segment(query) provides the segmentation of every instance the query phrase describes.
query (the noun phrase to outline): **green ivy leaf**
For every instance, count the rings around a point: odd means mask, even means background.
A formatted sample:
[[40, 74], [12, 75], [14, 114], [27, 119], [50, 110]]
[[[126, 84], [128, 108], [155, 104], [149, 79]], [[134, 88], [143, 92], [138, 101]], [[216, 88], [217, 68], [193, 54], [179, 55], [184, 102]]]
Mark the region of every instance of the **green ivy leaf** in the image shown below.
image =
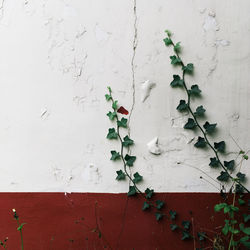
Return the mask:
[[247, 223], [250, 219], [250, 214], [243, 214], [244, 222]]
[[163, 214], [158, 212], [155, 213], [156, 219], [157, 221], [161, 220], [163, 218]]
[[110, 95], [112, 92], [111, 87], [109, 85], [107, 88], [109, 92]]
[[154, 194], [154, 190], [152, 189], [147, 188], [145, 191], [146, 197], [148, 199], [152, 198], [153, 194]]
[[206, 147], [206, 142], [204, 138], [199, 136], [197, 142], [193, 145], [198, 148], [202, 148]]
[[196, 121], [195, 123], [194, 119], [190, 118], [188, 118], [188, 121], [184, 126], [185, 129], [194, 129], [196, 126]]
[[118, 102], [119, 101], [115, 100], [112, 105], [112, 108], [115, 110], [117, 110], [118, 106]]
[[224, 152], [225, 150], [225, 143], [226, 142], [222, 141], [217, 143], [215, 141], [214, 146], [214, 148], [219, 152]]
[[222, 233], [225, 235], [227, 235], [229, 231], [230, 225], [229, 224], [229, 220], [225, 220], [226, 223], [222, 229]]
[[206, 233], [204, 232], [198, 232], [197, 234], [199, 241], [205, 241], [206, 237]]
[[119, 160], [121, 157], [120, 153], [114, 150], [112, 152], [111, 150], [111, 155], [112, 155], [110, 159], [111, 160], [116, 161], [114, 160]]
[[225, 203], [219, 203], [221, 204], [216, 204], [214, 208], [215, 213], [216, 212], [219, 212], [221, 210], [226, 206], [228, 205]]
[[137, 171], [134, 175], [134, 180], [133, 178], [134, 183], [137, 183], [143, 180], [143, 178]]
[[250, 249], [250, 242], [247, 241], [250, 239], [250, 237], [249, 236], [245, 236], [240, 239], [240, 243], [241, 243], [248, 249]]
[[245, 201], [244, 200], [239, 198], [238, 201], [239, 205], [241, 205], [241, 206], [245, 204]]
[[229, 174], [227, 172], [221, 171], [220, 175], [217, 177], [217, 180], [224, 182], [227, 182], [229, 178]]
[[189, 232], [188, 232], [184, 230], [182, 232], [182, 236], [181, 240], [185, 240], [190, 238], [190, 236]]
[[174, 231], [179, 227], [175, 224], [170, 224], [170, 227], [171, 231]]
[[127, 196], [132, 196], [136, 195], [137, 191], [136, 193], [136, 189], [135, 186], [129, 186], [129, 193], [128, 191]]
[[124, 160], [125, 158], [126, 164], [126, 165], [130, 167], [133, 166], [134, 161], [135, 163], [136, 157], [137, 156], [131, 156], [127, 154], [126, 153]]
[[120, 121], [118, 119], [117, 124], [119, 127], [127, 128], [127, 119], [122, 117]]
[[210, 158], [210, 161], [209, 166], [214, 167], [214, 168], [219, 166], [219, 162], [215, 156], [214, 158]]
[[187, 73], [192, 74], [194, 69], [194, 65], [191, 63], [187, 64], [187, 65], [182, 67], [182, 70], [186, 72]]
[[224, 161], [224, 165], [228, 170], [233, 171], [234, 169], [235, 164], [234, 160], [230, 160], [232, 161]]
[[241, 231], [247, 235], [250, 235], [250, 227], [245, 228], [243, 223], [242, 222], [239, 226]]
[[109, 131], [106, 137], [108, 139], [117, 139], [118, 137], [118, 135], [116, 131], [115, 132], [115, 128], [109, 128]]
[[28, 223], [23, 223], [16, 229], [19, 231], [21, 231], [24, 225]]
[[197, 107], [195, 112], [194, 113], [195, 116], [204, 116], [205, 111], [206, 111], [203, 107], [202, 105]]
[[237, 184], [236, 185], [235, 192], [239, 194], [240, 194], [244, 193], [244, 189], [241, 185]]
[[134, 141], [127, 136], [126, 135], [123, 139], [122, 145], [125, 147], [128, 147], [134, 144]]
[[166, 46], [168, 46], [172, 44], [172, 40], [170, 38], [167, 38], [163, 39], [163, 40]]
[[190, 227], [190, 221], [182, 221], [182, 224], [184, 228], [188, 230]]
[[246, 160], [248, 160], [249, 156], [248, 158], [248, 155], [243, 155], [243, 158]]
[[182, 63], [181, 59], [174, 55], [172, 56], [170, 56], [171, 62], [171, 64], [175, 65], [180, 64]]
[[174, 47], [174, 51], [177, 53], [179, 53], [181, 50], [180, 42], [177, 42]]
[[117, 116], [117, 114], [118, 113], [109, 111], [107, 114], [107, 115], [109, 118], [109, 119], [113, 121]]
[[156, 206], [159, 211], [162, 207], [163, 207], [165, 203], [163, 201], [159, 200], [156, 201]]
[[112, 96], [108, 94], [105, 94], [105, 97], [107, 101], [110, 101], [112, 98]]
[[181, 112], [187, 110], [188, 109], [188, 105], [185, 100], [180, 100], [180, 102], [176, 109]]
[[167, 33], [168, 37], [171, 37], [172, 34], [171, 31], [167, 30], [164, 31]]
[[170, 210], [169, 213], [170, 214], [170, 218], [171, 220], [175, 220], [177, 215], [176, 211], [174, 211]]
[[146, 202], [144, 202], [142, 209], [144, 211], [150, 208], [150, 204]]
[[171, 87], [183, 87], [183, 81], [180, 77], [179, 75], [173, 75], [173, 81], [170, 83]]
[[126, 178], [126, 174], [121, 170], [117, 171], [116, 170], [117, 175], [116, 180], [120, 181], [118, 180], [124, 180]]
[[190, 90], [188, 90], [188, 93], [191, 95], [195, 95], [196, 96], [200, 95], [201, 91], [198, 86], [199, 85], [194, 84], [196, 85], [192, 85]]
[[240, 182], [244, 182], [246, 178], [245, 179], [246, 175], [240, 172], [239, 171], [236, 175], [238, 178]]
[[217, 124], [216, 123], [212, 124], [210, 124], [207, 120], [203, 126], [207, 133], [211, 133], [214, 132], [215, 129]]

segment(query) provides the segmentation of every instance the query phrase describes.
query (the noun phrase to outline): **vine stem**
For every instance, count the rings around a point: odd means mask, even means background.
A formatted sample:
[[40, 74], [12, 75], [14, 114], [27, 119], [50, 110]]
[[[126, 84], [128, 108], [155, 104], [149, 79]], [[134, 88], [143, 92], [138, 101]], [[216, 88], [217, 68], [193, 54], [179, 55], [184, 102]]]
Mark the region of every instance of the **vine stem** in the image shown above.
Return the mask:
[[[216, 150], [212, 145], [208, 139], [207, 136], [206, 132], [203, 129], [199, 123], [190, 105], [190, 94], [187, 87], [185, 80], [185, 70], [183, 69], [182, 77], [183, 83], [184, 88], [188, 98], [188, 102], [187, 103], [188, 109], [192, 116], [197, 126], [200, 130], [202, 133], [207, 144], [214, 153], [219, 164], [228, 175], [230, 179], [240, 185], [246, 192], [250, 193], [250, 192], [245, 186], [241, 184], [239, 180], [235, 179], [228, 171], [222, 163]], [[184, 67], [185, 65], [180, 57], [178, 52], [175, 49], [174, 51], [177, 57], [180, 61], [181, 66]], [[171, 38], [169, 36], [169, 39], [171, 39], [171, 43], [174, 48], [175, 46], [175, 45]]]
[[[22, 229], [18, 230], [20, 231], [21, 243], [21, 249], [24, 250], [23, 238]], [[18, 218], [17, 220], [16, 218], [18, 226], [20, 227], [21, 225]]]

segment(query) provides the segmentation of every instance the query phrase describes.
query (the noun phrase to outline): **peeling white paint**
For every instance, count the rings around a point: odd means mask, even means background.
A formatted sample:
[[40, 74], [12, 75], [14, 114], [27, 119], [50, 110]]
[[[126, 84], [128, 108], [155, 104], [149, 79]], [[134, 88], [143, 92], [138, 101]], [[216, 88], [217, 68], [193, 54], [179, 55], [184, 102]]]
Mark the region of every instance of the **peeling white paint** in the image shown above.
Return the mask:
[[152, 88], [156, 86], [157, 85], [149, 80], [146, 80], [146, 81], [142, 83], [141, 88], [141, 102], [145, 102], [145, 101], [149, 96], [152, 89]]
[[158, 144], [158, 137], [156, 137], [151, 140], [151, 141], [147, 143], [147, 145], [149, 152], [156, 155], [160, 155], [162, 151], [161, 150]]

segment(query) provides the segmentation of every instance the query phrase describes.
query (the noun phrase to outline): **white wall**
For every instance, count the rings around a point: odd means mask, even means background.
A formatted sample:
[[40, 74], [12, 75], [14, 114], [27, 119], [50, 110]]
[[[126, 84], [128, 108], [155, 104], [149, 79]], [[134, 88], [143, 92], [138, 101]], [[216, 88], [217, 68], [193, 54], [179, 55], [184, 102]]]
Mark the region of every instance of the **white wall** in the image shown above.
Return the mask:
[[[197, 101], [206, 107], [209, 121], [218, 123], [219, 128], [217, 140], [225, 139], [230, 158], [234, 157], [238, 149], [229, 135], [233, 137], [243, 149], [250, 149], [250, 104], [249, 100], [250, 94], [250, 2], [246, 0], [225, 0], [221, 1], [201, 0], [188, 1], [184, 0], [127, 1], [117, 0], [1, 0], [0, 19], [0, 180], [0, 191], [126, 192], [128, 183], [115, 181], [116, 172], [122, 165], [110, 161], [110, 150], [117, 148], [117, 144], [105, 139], [108, 129], [111, 125], [106, 115], [110, 105], [105, 101], [106, 86], [110, 85], [121, 104], [130, 110], [134, 104], [131, 116], [131, 136], [137, 145], [131, 151], [139, 158], [131, 171], [139, 171], [144, 178], [143, 187], [149, 186], [158, 191], [179, 191], [190, 192], [194, 191], [217, 192], [216, 188], [205, 181], [200, 180], [200, 174], [207, 178], [199, 169], [216, 178], [219, 171], [210, 170], [208, 164], [211, 151], [199, 151], [187, 142], [197, 135], [182, 128], [187, 118], [176, 111], [178, 100], [185, 95], [182, 91], [171, 89], [169, 85], [173, 74], [178, 72], [170, 64], [169, 57], [173, 52], [163, 44], [164, 30], [169, 29], [174, 32], [173, 40], [181, 42], [184, 47], [182, 55], [185, 62], [193, 62], [195, 66], [195, 76], [189, 79], [189, 84], [198, 83], [203, 92], [203, 99]], [[145, 79], [157, 84], [145, 102], [141, 102], [141, 87]], [[146, 144], [158, 135], [162, 155], [156, 156], [149, 153]], [[250, 174], [247, 163], [243, 165], [242, 172]], [[137, 42], [136, 50], [132, 50], [135, 37]]]

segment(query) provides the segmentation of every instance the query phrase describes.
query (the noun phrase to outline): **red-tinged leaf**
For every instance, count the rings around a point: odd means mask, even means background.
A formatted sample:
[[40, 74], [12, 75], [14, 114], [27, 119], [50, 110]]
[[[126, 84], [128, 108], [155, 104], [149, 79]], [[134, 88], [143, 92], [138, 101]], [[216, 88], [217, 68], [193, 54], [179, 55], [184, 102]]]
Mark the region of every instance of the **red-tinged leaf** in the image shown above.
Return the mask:
[[120, 109], [117, 110], [118, 113], [124, 114], [122, 115], [127, 115], [130, 113], [122, 106], [118, 108]]

